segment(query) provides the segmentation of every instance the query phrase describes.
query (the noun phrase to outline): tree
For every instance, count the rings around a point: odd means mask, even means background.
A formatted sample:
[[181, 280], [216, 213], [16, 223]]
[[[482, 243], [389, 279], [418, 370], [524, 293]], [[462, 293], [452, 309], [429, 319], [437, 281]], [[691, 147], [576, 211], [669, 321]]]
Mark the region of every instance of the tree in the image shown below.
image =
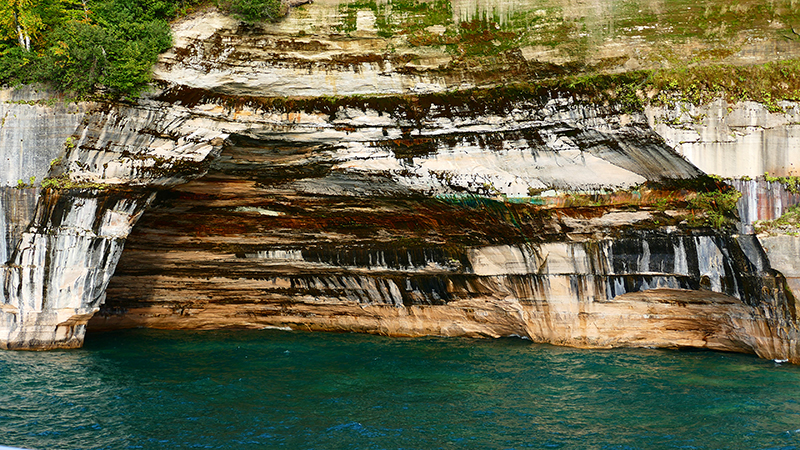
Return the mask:
[[31, 51], [34, 45], [46, 32], [71, 19], [78, 19], [79, 14], [88, 21], [88, 8], [83, 0], [1, 0], [0, 5], [0, 37], [14, 39], [24, 51]]
[[107, 48], [113, 42], [105, 29], [95, 24], [74, 21], [70, 21], [53, 31], [50, 35], [51, 44], [45, 50], [37, 68], [39, 78], [51, 81], [59, 90], [80, 93], [91, 92], [100, 81], [108, 65]]
[[43, 23], [36, 10], [36, 0], [6, 0], [5, 4], [0, 4], [0, 17], [2, 21], [3, 32], [8, 37], [16, 37], [18, 44], [28, 52], [31, 48], [31, 38], [36, 36], [43, 27]]
[[20, 83], [45, 82], [60, 90], [82, 95], [100, 92], [135, 97], [146, 88], [159, 53], [171, 47], [171, 36], [168, 19], [175, 16], [177, 9], [202, 0], [0, 0], [0, 83]]
[[280, 0], [221, 0], [217, 2], [221, 9], [228, 11], [238, 18], [250, 23], [262, 21], [276, 21], [285, 14]]

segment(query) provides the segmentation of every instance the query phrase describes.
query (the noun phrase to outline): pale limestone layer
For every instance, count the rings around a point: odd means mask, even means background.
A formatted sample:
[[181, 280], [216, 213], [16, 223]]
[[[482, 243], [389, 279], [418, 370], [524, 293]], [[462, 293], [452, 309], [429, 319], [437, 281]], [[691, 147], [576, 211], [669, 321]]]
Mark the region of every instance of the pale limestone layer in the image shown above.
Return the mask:
[[391, 41], [372, 36], [361, 38], [346, 38], [330, 30], [339, 16], [338, 2], [323, 2], [307, 6], [308, 11], [320, 20], [321, 34], [305, 37], [297, 37], [297, 20], [291, 18], [302, 16], [305, 12], [293, 12], [289, 19], [278, 24], [262, 24], [256, 33], [250, 34], [247, 25], [211, 8], [174, 26], [175, 48], [162, 55], [153, 73], [156, 80], [233, 95], [244, 95], [265, 97], [282, 96], [326, 96], [433, 92], [460, 86], [460, 81], [451, 86], [441, 77], [399, 73], [396, 69], [406, 63], [402, 57], [390, 51]]
[[39, 189], [31, 188], [21, 189], [4, 187], [0, 187], [0, 262], [5, 262], [10, 258], [10, 254], [19, 242], [23, 233], [27, 228], [33, 217], [39, 193]]
[[[473, 193], [527, 198], [531, 189], [593, 190], [631, 187], [648, 180], [692, 177], [701, 173], [669, 149], [648, 129], [644, 116], [579, 102], [569, 97], [517, 102], [505, 116], [488, 113], [438, 114], [436, 108], [416, 122], [391, 112], [342, 106], [329, 115], [314, 111], [278, 112], [247, 105], [232, 108], [219, 105], [217, 99], [213, 97], [189, 107], [144, 99], [138, 107], [120, 107], [109, 112], [90, 113], [89, 124], [78, 129], [77, 147], [66, 154], [59, 168], [75, 180], [130, 185], [168, 185], [180, 182], [179, 173], [192, 175], [219, 153], [225, 139], [246, 139], [310, 147], [311, 153], [295, 157], [287, 163], [294, 167], [312, 161], [332, 165], [333, 172], [346, 175], [298, 182], [294, 188], [302, 192], [335, 195], [363, 195], [377, 188], [435, 194]], [[392, 179], [393, 185], [354, 186], [352, 179], [378, 175]], [[395, 146], [394, 141], [424, 141], [428, 151], [403, 155], [404, 145]], [[493, 139], [491, 148], [480, 139]], [[154, 100], [170, 95], [156, 93]]]
[[766, 181], [763, 176], [766, 172], [773, 177], [796, 176], [800, 173], [800, 105], [796, 102], [779, 102], [780, 111], [772, 111], [764, 105], [753, 102], [730, 104], [720, 99], [706, 105], [698, 106], [687, 103], [676, 102], [672, 107], [647, 107], [646, 112], [650, 126], [673, 148], [688, 160], [706, 173], [734, 178], [728, 182], [743, 194], [737, 206], [741, 223], [738, 230], [743, 233], [753, 233], [753, 221], [778, 219], [787, 208], [800, 203], [800, 195], [792, 192], [778, 181]]
[[203, 174], [208, 161], [218, 154], [228, 134], [213, 120], [202, 120], [185, 108], [142, 100], [140, 104], [134, 107], [119, 105], [109, 110], [100, 109], [87, 113], [87, 119], [76, 131], [75, 147], [67, 151], [61, 162], [53, 168], [53, 175], [68, 174], [70, 179], [79, 182], [131, 186], [167, 186], [185, 182]]
[[654, 130], [662, 136], [669, 145], [706, 173], [715, 174], [727, 177], [756, 177], [768, 172], [774, 176], [799, 175], [800, 169], [800, 104], [793, 102], [779, 102], [782, 111], [772, 112], [762, 104], [751, 102], [729, 104], [723, 100], [718, 100], [710, 104], [699, 106], [678, 102], [671, 108], [653, 107], [647, 108], [648, 119]]
[[30, 183], [32, 177], [39, 183], [48, 173], [51, 162], [64, 154], [66, 143], [81, 122], [87, 110], [91, 105], [84, 102], [78, 103], [69, 103], [58, 97], [51, 91], [31, 86], [0, 90], [0, 147], [2, 154], [0, 161], [0, 186], [17, 186], [18, 182]]
[[[518, 81], [522, 78], [541, 78], [593, 68], [613, 72], [670, 67], [671, 62], [753, 64], [800, 56], [800, 41], [785, 36], [792, 33], [790, 25], [764, 17], [769, 24], [755, 24], [736, 33], [728, 32], [724, 23], [718, 25], [682, 5], [648, 0], [633, 2], [614, 1], [585, 5], [563, 0], [480, 1], [454, 0], [436, 8], [452, 7], [452, 16], [403, 10], [403, 5], [380, 1], [372, 5], [332, 0], [319, 0], [291, 11], [288, 16], [276, 24], [247, 25], [209, 8], [174, 24], [175, 48], [163, 55], [155, 71], [156, 80], [233, 95], [264, 96], [333, 96], [435, 92], [485, 85], [487, 73], [492, 80]], [[492, 32], [509, 33], [492, 40], [491, 46], [501, 46], [501, 40], [516, 39], [520, 48], [502, 52], [482, 49], [472, 63], [461, 59], [458, 51], [443, 45], [461, 30], [462, 23], [486, 19], [494, 22]], [[748, 9], [756, 6], [755, 2], [745, 2], [732, 9], [722, 2], [709, 4], [703, 14], [734, 12], [739, 18], [726, 18], [736, 23], [749, 20]], [[422, 30], [410, 32], [404, 24], [428, 20], [436, 22]], [[774, 5], [776, 15], [796, 6], [787, 0]], [[471, 37], [455, 46], [472, 46]]]
[[0, 347], [15, 349], [32, 348], [36, 349], [81, 347], [86, 323], [105, 299], [105, 290], [131, 228], [143, 211], [149, 199], [96, 196], [64, 195], [49, 191], [40, 200], [35, 217], [16, 245], [7, 265], [3, 267], [4, 287], [0, 300], [2, 304], [0, 315]]
[[800, 298], [800, 263], [800, 236], [784, 235], [759, 235], [758, 239], [765, 251], [773, 268], [785, 276], [795, 296]]

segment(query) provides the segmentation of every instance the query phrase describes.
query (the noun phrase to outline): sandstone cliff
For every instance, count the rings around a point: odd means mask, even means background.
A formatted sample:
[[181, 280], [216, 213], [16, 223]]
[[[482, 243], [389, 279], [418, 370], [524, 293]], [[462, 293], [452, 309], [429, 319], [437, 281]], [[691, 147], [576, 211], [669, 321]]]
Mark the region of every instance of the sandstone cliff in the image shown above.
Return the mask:
[[[522, 32], [519, 14], [553, 32], [582, 18], [563, 4], [557, 19], [523, 5], [487, 20], [469, 14], [486, 6], [448, 2], [450, 14], [435, 23], [415, 22], [409, 10], [319, 2], [295, 11], [279, 25], [250, 26], [209, 10], [175, 24], [175, 47], [158, 63], [154, 91], [133, 103], [68, 105], [37, 102], [31, 91], [5, 90], [2, 158], [17, 167], [3, 178], [4, 287], [0, 343], [9, 349], [80, 346], [87, 322], [95, 329], [134, 326], [177, 328], [272, 327], [414, 335], [522, 336], [536, 341], [591, 347], [629, 346], [698, 347], [747, 352], [798, 362], [796, 302], [782, 264], [773, 265], [756, 237], [707, 228], [688, 205], [691, 182], [705, 171], [731, 176], [749, 175], [752, 170], [788, 174], [795, 155], [798, 106], [786, 102], [780, 114], [751, 103], [640, 109], [615, 96], [593, 95], [545, 79], [574, 70], [623, 70], [655, 64], [664, 49], [653, 42], [673, 42], [680, 58], [715, 49], [721, 37], [688, 40], [664, 27], [651, 35], [635, 29], [630, 11], [598, 13], [622, 29], [608, 32], [593, 18], [588, 34], [549, 47], [540, 34]], [[763, 25], [724, 37], [739, 49], [717, 57], [740, 63], [798, 54], [799, 44], [778, 34], [787, 28]], [[798, 200], [790, 194], [778, 195], [746, 195], [742, 212], [778, 198], [781, 208]], [[722, 151], [748, 155], [757, 165], [711, 164]], [[49, 178], [47, 190], [10, 188], [28, 177]], [[646, 3], [657, 17], [684, 17], [668, 5]], [[523, 87], [501, 85], [515, 77], [532, 84]], [[16, 139], [37, 149], [20, 152]], [[471, 27], [489, 25], [475, 37]], [[396, 30], [405, 19], [409, 33]], [[517, 43], [506, 49], [503, 38]]]

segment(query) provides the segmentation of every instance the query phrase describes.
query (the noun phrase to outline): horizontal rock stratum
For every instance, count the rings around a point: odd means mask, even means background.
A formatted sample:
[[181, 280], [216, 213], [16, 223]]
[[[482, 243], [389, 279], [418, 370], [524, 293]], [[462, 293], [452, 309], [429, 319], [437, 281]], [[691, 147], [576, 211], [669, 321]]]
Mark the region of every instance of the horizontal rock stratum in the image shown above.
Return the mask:
[[[745, 352], [799, 363], [795, 273], [787, 268], [788, 256], [750, 234], [735, 234], [727, 215], [693, 206], [698, 191], [713, 185], [724, 195], [727, 188], [705, 177], [695, 164], [714, 170], [703, 143], [736, 128], [741, 136], [781, 136], [756, 149], [753, 138], [727, 139], [725, 149], [759, 157], [759, 169], [786, 173], [795, 149], [797, 104], [786, 102], [781, 112], [751, 103], [647, 108], [600, 87], [589, 89], [558, 80], [572, 71], [617, 71], [662, 64], [644, 54], [661, 55], [657, 42], [674, 42], [680, 57], [715, 48], [705, 36], [683, 46], [676, 31], [638, 30], [631, 12], [600, 12], [623, 27], [611, 37], [592, 18], [586, 39], [548, 47], [542, 36], [522, 33], [519, 14], [551, 31], [582, 18], [563, 6], [557, 18], [548, 11], [511, 10], [487, 22], [468, 16], [469, 5], [449, 1], [451, 14], [436, 24], [407, 12], [320, 1], [295, 10], [280, 24], [247, 25], [209, 9], [174, 24], [175, 45], [157, 64], [153, 91], [136, 101], [71, 104], [46, 102], [51, 93], [29, 87], [3, 91], [1, 157], [9, 170], [3, 173], [0, 255], [4, 258], [0, 346], [37, 349], [81, 346], [85, 331], [136, 326], [183, 329], [272, 327], [397, 335], [520, 336], [539, 342], [588, 347], [693, 347]], [[750, 29], [723, 36], [737, 50], [715, 56], [732, 63], [761, 62], [780, 49], [783, 58], [795, 55], [800, 46], [774, 35], [783, 28], [754, 23]], [[784, 191], [772, 199], [772, 214], [799, 199]], [[677, 21], [683, 12], [652, 12]], [[762, 197], [746, 196], [748, 212]], [[396, 30], [401, 19], [410, 23], [407, 34]], [[748, 129], [751, 118], [764, 126]], [[505, 47], [504, 36], [518, 47]]]

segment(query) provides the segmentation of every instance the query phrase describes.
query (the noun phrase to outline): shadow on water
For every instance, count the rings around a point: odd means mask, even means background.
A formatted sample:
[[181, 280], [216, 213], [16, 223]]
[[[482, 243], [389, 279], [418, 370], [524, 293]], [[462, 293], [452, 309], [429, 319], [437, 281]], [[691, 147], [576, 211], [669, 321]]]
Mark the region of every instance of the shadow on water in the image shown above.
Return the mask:
[[476, 340], [456, 338], [389, 338], [367, 335], [264, 331], [174, 332], [145, 330], [89, 334], [85, 349], [44, 353], [0, 352], [0, 432], [5, 444], [30, 448], [598, 448], [792, 448], [800, 444], [799, 368], [742, 355], [708, 352], [681, 352], [644, 349], [593, 351], [534, 344], [520, 339]]

